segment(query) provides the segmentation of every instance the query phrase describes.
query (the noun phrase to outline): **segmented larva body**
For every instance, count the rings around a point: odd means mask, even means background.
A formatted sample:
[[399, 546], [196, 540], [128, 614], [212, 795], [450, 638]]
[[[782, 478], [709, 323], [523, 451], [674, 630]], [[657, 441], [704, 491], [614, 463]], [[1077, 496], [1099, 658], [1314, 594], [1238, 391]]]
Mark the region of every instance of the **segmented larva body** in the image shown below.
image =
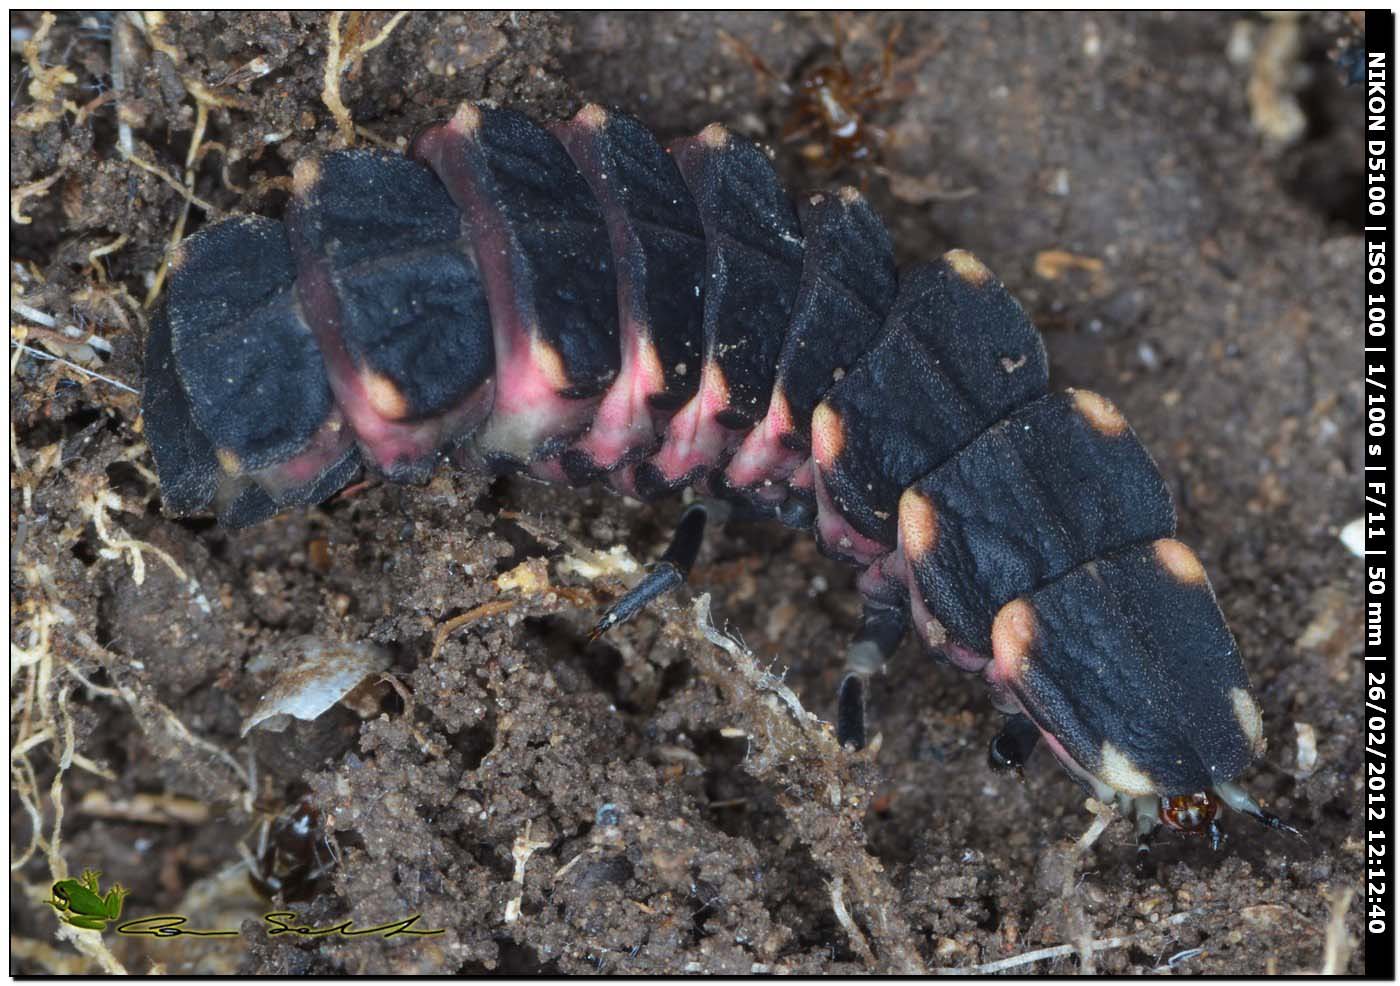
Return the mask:
[[[596, 480], [643, 499], [694, 486], [813, 531], [825, 553], [860, 566], [876, 655], [887, 655], [911, 621], [933, 652], [986, 679], [1022, 757], [1038, 732], [1079, 782], [1152, 828], [1168, 799], [1203, 792], [1269, 821], [1233, 782], [1264, 744], [1260, 717], [1241, 658], [1195, 555], [1173, 538], [1175, 511], [1157, 468], [1111, 402], [1084, 390], [1050, 394], [1044, 345], [1022, 309], [981, 262], [962, 250], [897, 273], [887, 229], [854, 188], [789, 200], [762, 150], [718, 125], [663, 149], [636, 119], [591, 105], [549, 130], [510, 110], [465, 103], [450, 121], [422, 133], [408, 158], [375, 151], [342, 151], [295, 167], [293, 201], [283, 222], [251, 216], [217, 223], [183, 243], [148, 346], [144, 419], [171, 514], [214, 510], [228, 526], [252, 524], [292, 505], [320, 503], [366, 466], [394, 481], [424, 481], [444, 448], [458, 461], [578, 484]], [[861, 646], [852, 649], [854, 671], [873, 670]]]

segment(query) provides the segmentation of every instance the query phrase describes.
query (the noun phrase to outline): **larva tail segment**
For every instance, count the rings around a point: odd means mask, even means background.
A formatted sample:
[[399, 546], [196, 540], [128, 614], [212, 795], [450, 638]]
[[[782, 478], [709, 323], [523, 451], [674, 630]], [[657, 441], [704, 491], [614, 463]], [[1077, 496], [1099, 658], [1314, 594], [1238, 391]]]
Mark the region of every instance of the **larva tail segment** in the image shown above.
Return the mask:
[[413, 144], [412, 155], [435, 172], [462, 213], [463, 227], [484, 287], [493, 327], [497, 383], [492, 413], [475, 445], [488, 462], [522, 467], [553, 457], [586, 429], [598, 400], [617, 375], [619, 363], [616, 281], [604, 214], [560, 142], [521, 113], [464, 102], [450, 121], [422, 132]]
[[[590, 105], [553, 130], [589, 186], [606, 219], [616, 273], [620, 354], [620, 371], [599, 404], [586, 434], [562, 455], [562, 467], [572, 482], [582, 483], [630, 465], [656, 450], [666, 418], [697, 391], [703, 344], [703, 296], [706, 267], [705, 234], [696, 206], [673, 160], [640, 121], [625, 114]], [[630, 493], [630, 471], [617, 478]]]
[[460, 214], [440, 184], [424, 168], [401, 157], [376, 151], [344, 151], [299, 163], [295, 171], [293, 200], [285, 221], [296, 262], [299, 307], [317, 339], [338, 405], [343, 409], [369, 462], [394, 482], [423, 482], [429, 477], [439, 448], [476, 429], [492, 409], [494, 362], [490, 318], [482, 285], [466, 254]]
[[215, 478], [194, 482], [189, 470], [209, 468], [200, 443], [185, 438], [184, 464], [189, 506], [207, 496], [225, 524], [245, 527], [292, 505], [318, 503], [352, 478], [360, 466], [353, 437], [335, 403], [315, 339], [300, 315], [294, 292], [295, 273], [282, 222], [255, 217], [244, 217], [217, 224], [180, 245], [165, 312], [169, 328], [169, 351], [158, 337], [148, 351], [148, 379], [157, 378], [154, 405], [170, 423], [180, 419], [182, 398], [190, 420], [208, 441], [218, 468]]
[[725, 461], [744, 433], [764, 415], [772, 390], [777, 358], [792, 313], [802, 272], [803, 240], [797, 217], [768, 158], [755, 144], [714, 124], [697, 136], [674, 143], [670, 151], [697, 205], [706, 236], [707, 266], [704, 287], [703, 351], [696, 394], [670, 419], [660, 450], [637, 469], [636, 484], [643, 496], [658, 496], [704, 480]]
[[[142, 410], [143, 430], [154, 457], [160, 481], [163, 510], [174, 516], [188, 516], [205, 510], [214, 502], [219, 469], [214, 447], [193, 420], [189, 400], [175, 371], [171, 346], [171, 328], [166, 310], [163, 306], [152, 316], [146, 342]], [[267, 505], [275, 513], [275, 505], [269, 499]]]
[[797, 203], [804, 241], [802, 275], [792, 315], [777, 360], [775, 381], [765, 416], [743, 440], [724, 472], [724, 487], [760, 504], [780, 505], [789, 493], [788, 478], [810, 454], [810, 417], [821, 398], [875, 342], [896, 295], [897, 288], [893, 246], [885, 226], [862, 196], [850, 187], [834, 193], [816, 193], [800, 198]]

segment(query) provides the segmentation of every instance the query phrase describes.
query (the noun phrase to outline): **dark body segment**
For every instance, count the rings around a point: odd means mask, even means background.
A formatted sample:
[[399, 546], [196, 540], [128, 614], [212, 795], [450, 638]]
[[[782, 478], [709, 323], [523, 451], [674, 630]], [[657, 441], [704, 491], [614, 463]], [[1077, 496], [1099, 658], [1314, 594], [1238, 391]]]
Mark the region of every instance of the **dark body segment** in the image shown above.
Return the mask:
[[793, 312], [777, 362], [775, 381], [765, 416], [741, 444], [725, 470], [726, 485], [760, 503], [780, 503], [790, 490], [785, 481], [808, 456], [810, 448], [810, 418], [818, 402], [874, 343], [893, 304], [898, 286], [891, 238], [877, 214], [855, 189], [847, 187], [835, 193], [815, 193], [797, 201], [804, 241], [803, 271]]
[[281, 488], [281, 501], [275, 499], [251, 476], [224, 473], [213, 445], [192, 418], [188, 398], [175, 371], [167, 312], [163, 306], [152, 318], [145, 352], [145, 386], [142, 398], [142, 428], [154, 456], [160, 480], [164, 508], [173, 516], [188, 516], [212, 509], [223, 527], [241, 528], [266, 521], [288, 506], [317, 504], [351, 481], [359, 467], [353, 449], [309, 485]]
[[703, 291], [706, 269], [705, 233], [696, 206], [673, 160], [640, 122], [625, 114], [590, 105], [553, 130], [588, 183], [606, 218], [616, 274], [620, 355], [620, 370], [598, 407], [587, 434], [561, 458], [571, 482], [583, 482], [632, 463], [655, 450], [665, 419], [696, 392], [703, 345]]
[[187, 397], [176, 373], [171, 345], [171, 331], [166, 311], [162, 306], [152, 317], [146, 343], [142, 403], [142, 428], [156, 461], [164, 509], [173, 516], [188, 516], [209, 508], [215, 498], [220, 476], [220, 469], [213, 445], [194, 422]]
[[[188, 398], [175, 371], [167, 312], [163, 306], [153, 316], [145, 354], [145, 387], [142, 398], [143, 431], [154, 456], [160, 480], [164, 506], [173, 516], [187, 516], [213, 509], [221, 525], [232, 529], [264, 522], [290, 506], [321, 503], [353, 479], [360, 467], [352, 447], [307, 483], [288, 483], [274, 466], [260, 476], [224, 473], [214, 447], [193, 419]], [[260, 479], [280, 494], [276, 500], [258, 483]]]
[[998, 615], [993, 630], [994, 659], [987, 672], [988, 681], [1011, 692], [1072, 770], [1128, 795], [1184, 796], [1234, 779], [1263, 747], [1259, 711], [1250, 694], [1247, 673], [1199, 561], [1182, 543], [1165, 538], [1084, 565], [1029, 596], [1007, 604]]
[[302, 311], [318, 341], [334, 392], [370, 462], [396, 481], [426, 481], [438, 448], [479, 425], [491, 407], [494, 352], [486, 298], [461, 238], [461, 214], [436, 178], [424, 167], [399, 156], [373, 151], [344, 151], [299, 164], [295, 171], [294, 198], [285, 222], [298, 269], [298, 294]]
[[799, 222], [768, 158], [756, 145], [714, 124], [695, 137], [677, 141], [670, 150], [698, 208], [706, 237], [707, 269], [704, 287], [704, 349], [701, 366], [686, 366], [686, 374], [699, 373], [698, 392], [670, 419], [661, 450], [637, 470], [638, 490], [652, 497], [703, 480], [728, 454], [746, 431], [764, 415], [772, 389], [778, 356], [793, 309], [802, 272], [803, 245]]
[[463, 224], [486, 293], [492, 319], [497, 377], [494, 408], [475, 444], [488, 461], [522, 466], [555, 456], [587, 426], [596, 402], [618, 373], [619, 357], [616, 287], [610, 243], [603, 213], [582, 176], [557, 140], [521, 113], [463, 102], [450, 122], [426, 130], [414, 143], [412, 156], [433, 168], [464, 215]]
[[1048, 375], [1043, 343], [1019, 305], [981, 263], [963, 251], [953, 251], [937, 264], [917, 266], [901, 275], [899, 294], [879, 342], [831, 390], [813, 414], [812, 436], [820, 545], [832, 556], [866, 564], [895, 544], [895, 513], [901, 492], [916, 479], [934, 469], [993, 423], [1045, 393]]
[[1167, 487], [1147, 452], [1109, 401], [1087, 391], [1071, 391], [1039, 399], [991, 428], [905, 492], [900, 500], [897, 566], [901, 566], [917, 616], [913, 623], [927, 644], [966, 648], [984, 660], [991, 656], [991, 626], [998, 609], [1013, 598], [1030, 593], [1084, 563], [1131, 546], [1173, 534], [1176, 514]]
[[[279, 508], [317, 502], [348, 481], [358, 468], [358, 458], [340, 409], [335, 405], [319, 350], [309, 328], [300, 319], [293, 287], [293, 267], [282, 223], [248, 216], [215, 224], [182, 244], [176, 258], [166, 311], [170, 329], [170, 361], [188, 404], [191, 420], [210, 442], [222, 473], [216, 498], [220, 510], [237, 497], [231, 492], [242, 478], [256, 482]], [[238, 515], [260, 519], [261, 510], [245, 505]]]

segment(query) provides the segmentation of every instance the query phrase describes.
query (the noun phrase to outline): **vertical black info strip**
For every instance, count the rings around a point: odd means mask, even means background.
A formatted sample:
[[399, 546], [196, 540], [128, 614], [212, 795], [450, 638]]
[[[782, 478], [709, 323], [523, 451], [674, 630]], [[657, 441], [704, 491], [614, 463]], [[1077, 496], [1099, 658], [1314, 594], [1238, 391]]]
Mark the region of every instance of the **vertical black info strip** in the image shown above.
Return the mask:
[[1367, 862], [1365, 883], [1366, 943], [1366, 973], [1369, 978], [1392, 980], [1395, 972], [1394, 901], [1394, 780], [1392, 731], [1395, 688], [1392, 573], [1394, 566], [1392, 522], [1388, 518], [1393, 481], [1395, 436], [1390, 394], [1394, 385], [1394, 227], [1395, 205], [1393, 115], [1391, 76], [1394, 70], [1394, 13], [1374, 10], [1365, 13], [1366, 192], [1365, 263], [1366, 326], [1364, 370], [1366, 409], [1365, 501], [1366, 641], [1364, 656]]

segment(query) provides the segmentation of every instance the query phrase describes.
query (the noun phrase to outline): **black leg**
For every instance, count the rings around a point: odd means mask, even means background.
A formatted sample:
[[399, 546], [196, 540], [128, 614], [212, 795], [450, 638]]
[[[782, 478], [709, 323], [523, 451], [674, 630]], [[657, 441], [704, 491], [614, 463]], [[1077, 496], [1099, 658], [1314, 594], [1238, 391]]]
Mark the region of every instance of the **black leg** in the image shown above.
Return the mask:
[[864, 608], [861, 628], [848, 650], [846, 662], [847, 672], [839, 688], [837, 702], [837, 738], [843, 746], [858, 750], [867, 744], [865, 707], [866, 681], [881, 669], [898, 646], [908, 628], [908, 616], [903, 606], [891, 607], [866, 601]]
[[1040, 730], [1024, 713], [1014, 713], [1005, 719], [1002, 729], [992, 740], [988, 749], [988, 760], [991, 767], [999, 771], [1010, 770], [1022, 771], [1040, 738]]
[[867, 743], [865, 717], [865, 678], [857, 673], [848, 671], [839, 686], [837, 702], [837, 737], [842, 746], [857, 750], [864, 748]]
[[1126, 811], [1134, 823], [1137, 843], [1135, 868], [1139, 876], [1146, 877], [1152, 873], [1154, 866], [1151, 854], [1151, 848], [1154, 840], [1161, 828], [1157, 813], [1154, 809], [1155, 799], [1149, 798], [1139, 798], [1134, 800]]
[[1208, 823], [1207, 834], [1211, 844], [1212, 851], [1218, 851], [1223, 842], [1226, 837], [1215, 820]]
[[1262, 809], [1246, 812], [1257, 821], [1268, 828], [1285, 833], [1306, 841], [1306, 837], [1296, 828], [1283, 821], [1280, 817]]
[[649, 573], [634, 587], [611, 606], [597, 623], [590, 635], [590, 639], [596, 640], [611, 628], [632, 618], [654, 600], [684, 584], [701, 547], [707, 518], [707, 509], [702, 503], [691, 504], [682, 515], [670, 545]]

